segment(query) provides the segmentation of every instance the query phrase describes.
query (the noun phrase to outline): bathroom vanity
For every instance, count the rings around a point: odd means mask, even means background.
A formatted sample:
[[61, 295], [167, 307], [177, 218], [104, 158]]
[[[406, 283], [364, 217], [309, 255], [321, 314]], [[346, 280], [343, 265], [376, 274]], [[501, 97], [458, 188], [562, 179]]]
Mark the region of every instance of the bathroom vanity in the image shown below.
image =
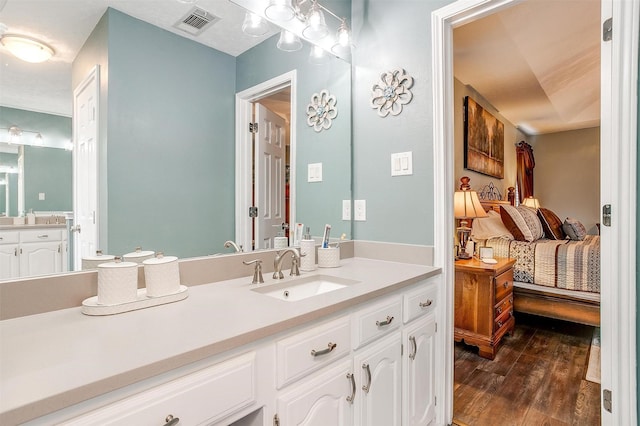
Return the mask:
[[11, 225], [0, 226], [0, 280], [18, 278], [27, 276], [44, 275], [63, 272], [67, 271], [67, 252], [68, 248], [66, 224]]
[[[437, 332], [438, 304], [442, 290], [439, 268], [420, 265], [356, 257], [342, 260], [340, 268], [323, 269], [278, 281], [265, 274], [265, 284], [251, 285], [251, 276], [189, 287], [189, 298], [179, 302], [112, 316], [94, 317], [82, 315], [77, 307], [0, 321], [0, 334], [3, 340], [0, 415], [0, 423], [92, 425], [121, 424], [149, 424], [290, 425], [305, 419], [311, 423], [357, 425], [385, 424], [426, 425], [434, 419], [439, 378], [435, 371], [444, 351], [436, 349], [444, 342]], [[307, 291], [299, 300], [287, 301], [283, 292]], [[325, 287], [319, 286], [320, 281], [336, 285]]]

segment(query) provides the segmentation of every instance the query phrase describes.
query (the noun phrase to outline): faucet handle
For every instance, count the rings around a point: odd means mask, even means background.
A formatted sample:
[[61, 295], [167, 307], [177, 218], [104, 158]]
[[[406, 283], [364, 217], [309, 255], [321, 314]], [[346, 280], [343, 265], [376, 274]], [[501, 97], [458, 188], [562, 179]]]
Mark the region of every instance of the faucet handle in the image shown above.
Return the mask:
[[262, 260], [260, 259], [253, 259], [255, 260], [247, 261], [243, 261], [243, 264], [248, 265], [255, 264], [254, 275], [252, 280], [252, 284], [264, 283], [264, 281], [262, 273], [262, 265], [261, 267]]
[[299, 276], [300, 274], [299, 266], [299, 262], [298, 258], [294, 255], [292, 255], [292, 266], [290, 272], [290, 276]]

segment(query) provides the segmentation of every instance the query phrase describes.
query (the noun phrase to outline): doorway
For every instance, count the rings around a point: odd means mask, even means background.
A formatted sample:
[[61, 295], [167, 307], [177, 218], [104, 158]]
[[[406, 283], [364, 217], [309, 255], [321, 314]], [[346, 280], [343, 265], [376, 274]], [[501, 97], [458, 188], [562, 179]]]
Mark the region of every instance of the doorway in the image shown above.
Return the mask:
[[[245, 251], [269, 248], [273, 247], [274, 237], [281, 232], [286, 235], [286, 229], [281, 228], [283, 223], [292, 223], [295, 219], [295, 164], [296, 128], [295, 124], [296, 74], [294, 70], [236, 94], [236, 242], [244, 247]], [[283, 151], [254, 149], [267, 140], [282, 145]], [[259, 115], [269, 116], [267, 121]], [[257, 133], [253, 132], [256, 127], [257, 122]]]
[[[635, 247], [636, 181], [637, 107], [638, 45], [640, 6], [635, 2], [615, 2], [603, 1], [602, 6], [602, 21], [611, 17], [615, 25], [613, 41], [601, 43], [602, 78], [601, 141], [607, 141], [606, 149], [601, 149], [601, 187], [610, 189], [601, 195], [602, 205], [610, 204], [617, 213], [609, 227], [603, 227], [601, 250], [601, 275], [615, 285], [603, 286], [601, 298], [602, 362], [602, 389], [612, 395], [611, 406], [601, 410], [603, 424], [634, 424], [636, 419], [636, 297], [635, 278], [636, 256]], [[453, 263], [450, 255], [453, 251], [453, 202], [454, 184], [453, 151], [453, 83], [452, 32], [454, 28], [493, 13], [516, 3], [510, 0], [455, 2], [432, 13], [434, 123], [435, 223], [446, 224], [435, 229], [434, 242], [436, 247], [435, 264], [442, 266], [446, 284], [443, 297], [445, 309], [443, 313], [445, 347], [446, 351], [442, 367], [446, 378], [442, 391], [446, 398], [440, 422], [451, 423], [453, 410]]]

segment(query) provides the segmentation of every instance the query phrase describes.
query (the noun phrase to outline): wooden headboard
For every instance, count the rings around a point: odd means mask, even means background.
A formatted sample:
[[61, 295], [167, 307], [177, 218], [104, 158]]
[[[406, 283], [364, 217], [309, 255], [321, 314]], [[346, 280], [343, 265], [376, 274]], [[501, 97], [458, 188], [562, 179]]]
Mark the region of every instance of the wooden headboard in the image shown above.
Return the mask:
[[[489, 183], [480, 191], [477, 192], [482, 206], [487, 211], [493, 210], [500, 213], [500, 205], [514, 205], [515, 199], [515, 188], [511, 187], [507, 188], [507, 200], [499, 199], [502, 197], [499, 191], [494, 187], [493, 183]], [[465, 176], [460, 179], [461, 183], [460, 190], [471, 190], [470, 182], [470, 178]]]

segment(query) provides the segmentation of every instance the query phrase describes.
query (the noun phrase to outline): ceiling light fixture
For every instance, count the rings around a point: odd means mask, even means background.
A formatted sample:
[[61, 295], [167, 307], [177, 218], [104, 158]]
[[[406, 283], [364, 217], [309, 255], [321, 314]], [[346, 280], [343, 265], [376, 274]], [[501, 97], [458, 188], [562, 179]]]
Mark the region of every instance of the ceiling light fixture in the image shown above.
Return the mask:
[[296, 51], [302, 49], [302, 43], [300, 39], [294, 34], [286, 30], [282, 30], [279, 39], [277, 43], [277, 48], [283, 51], [290, 52]]
[[259, 37], [265, 35], [269, 29], [269, 25], [266, 20], [259, 16], [251, 12], [247, 11], [243, 22], [242, 29], [244, 33], [254, 37]]
[[46, 44], [36, 39], [30, 37], [13, 34], [4, 34], [0, 39], [0, 43], [12, 53], [16, 57], [27, 62], [36, 63], [40, 63], [49, 60], [55, 53], [54, 49]]

